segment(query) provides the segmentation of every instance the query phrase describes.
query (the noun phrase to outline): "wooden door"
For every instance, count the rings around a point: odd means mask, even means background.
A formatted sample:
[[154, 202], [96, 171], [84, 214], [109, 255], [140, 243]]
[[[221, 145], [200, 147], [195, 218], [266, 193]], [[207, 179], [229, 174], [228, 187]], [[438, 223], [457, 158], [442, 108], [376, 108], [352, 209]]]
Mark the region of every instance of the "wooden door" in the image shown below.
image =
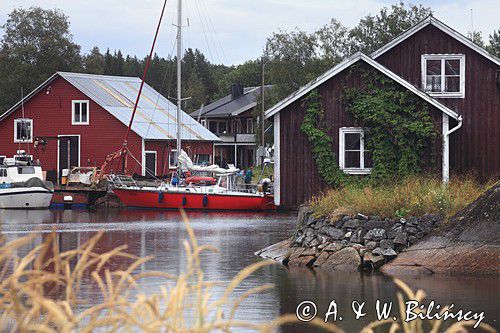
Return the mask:
[[76, 167], [80, 166], [79, 160], [80, 140], [79, 136], [62, 136], [58, 138], [59, 142], [59, 150], [58, 154], [59, 168], [58, 170], [60, 175], [62, 169], [71, 169], [72, 167]]

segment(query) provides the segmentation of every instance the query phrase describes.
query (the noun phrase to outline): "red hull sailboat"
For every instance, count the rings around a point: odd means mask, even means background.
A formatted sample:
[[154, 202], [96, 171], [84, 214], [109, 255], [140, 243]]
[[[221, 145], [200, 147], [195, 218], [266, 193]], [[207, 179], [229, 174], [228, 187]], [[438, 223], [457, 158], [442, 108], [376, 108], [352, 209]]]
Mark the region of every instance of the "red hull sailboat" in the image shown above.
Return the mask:
[[[240, 211], [256, 211], [275, 210], [274, 197], [270, 192], [270, 179], [260, 180], [260, 185], [254, 187], [238, 183], [238, 176], [239, 170], [233, 167], [225, 170], [217, 165], [203, 167], [194, 165], [186, 153], [182, 150], [181, 141], [181, 103], [183, 99], [181, 93], [182, 23], [182, 9], [181, 0], [179, 0], [178, 8], [177, 37], [177, 149], [178, 155], [177, 172], [180, 176], [185, 171], [192, 173], [200, 173], [200, 175], [185, 179], [178, 179], [174, 182], [168, 183], [161, 182], [160, 186], [138, 186], [136, 182], [129, 177], [128, 181], [124, 183], [119, 175], [109, 177], [113, 187], [113, 191], [124, 204], [129, 207], [136, 207], [170, 209]], [[110, 161], [127, 156], [128, 152], [126, 145], [128, 135], [141, 94], [142, 87], [153, 51], [159, 28], [165, 7], [165, 1], [149, 57], [146, 66], [130, 123], [125, 139], [124, 148], [108, 158]], [[214, 177], [206, 177], [210, 174]]]

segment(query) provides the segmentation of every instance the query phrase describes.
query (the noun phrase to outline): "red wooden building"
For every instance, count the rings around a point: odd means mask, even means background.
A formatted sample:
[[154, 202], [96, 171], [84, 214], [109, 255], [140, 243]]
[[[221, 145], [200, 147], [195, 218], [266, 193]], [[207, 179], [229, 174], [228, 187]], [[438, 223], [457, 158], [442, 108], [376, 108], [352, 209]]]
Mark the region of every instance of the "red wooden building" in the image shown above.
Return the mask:
[[[137, 78], [73, 73], [57, 72], [0, 117], [0, 156], [11, 156], [21, 149], [32, 155], [34, 160], [39, 160], [43, 168], [54, 178], [58, 176], [62, 169], [75, 166], [101, 166], [107, 154], [117, 151], [122, 146], [141, 80]], [[176, 136], [176, 107], [162, 95], [146, 84], [143, 90], [131, 133], [128, 139], [128, 147], [139, 163], [129, 160], [129, 167], [135, 174], [165, 176], [176, 164], [175, 140]], [[187, 114], [183, 113], [181, 121], [183, 148], [196, 161], [212, 161], [214, 143], [220, 139]]]
[[372, 166], [365, 157], [363, 125], [354, 121], [339, 98], [346, 86], [360, 85], [361, 76], [351, 74], [359, 68], [369, 68], [378, 71], [410, 91], [427, 103], [432, 117], [441, 134], [441, 138], [428, 147], [425, 158], [428, 171], [441, 174], [444, 182], [448, 182], [450, 173], [474, 172], [482, 179], [498, 176], [500, 172], [500, 59], [490, 54], [445, 24], [430, 16], [369, 56], [359, 53], [347, 59], [266, 111], [266, 118], [273, 118], [275, 147], [275, 203], [283, 208], [293, 208], [306, 201], [327, 187], [318, 173], [311, 151], [311, 145], [300, 129], [305, 113], [304, 99], [311, 90], [318, 89], [322, 98], [322, 105], [325, 112], [325, 122], [332, 138], [340, 169], [349, 174], [369, 174]]

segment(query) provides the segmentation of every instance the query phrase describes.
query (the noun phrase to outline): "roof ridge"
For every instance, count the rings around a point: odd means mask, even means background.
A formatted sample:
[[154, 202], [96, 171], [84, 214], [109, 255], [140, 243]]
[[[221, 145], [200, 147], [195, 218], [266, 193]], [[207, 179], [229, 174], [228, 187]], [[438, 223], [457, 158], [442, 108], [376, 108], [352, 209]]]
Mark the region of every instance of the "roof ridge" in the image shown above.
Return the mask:
[[130, 76], [106, 75], [102, 74], [84, 73], [74, 72], [56, 71], [58, 72], [55, 72], [61, 76], [69, 75], [68, 76], [78, 77], [99, 78], [101, 78], [111, 80], [117, 80], [128, 81], [132, 80], [137, 81], [141, 81], [140, 77]]

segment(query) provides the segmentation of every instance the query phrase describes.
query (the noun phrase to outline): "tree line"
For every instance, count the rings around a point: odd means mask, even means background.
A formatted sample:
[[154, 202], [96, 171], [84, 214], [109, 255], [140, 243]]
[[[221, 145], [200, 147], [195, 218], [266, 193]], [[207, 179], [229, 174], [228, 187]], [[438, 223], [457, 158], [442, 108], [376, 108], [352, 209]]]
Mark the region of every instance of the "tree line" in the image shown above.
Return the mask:
[[[183, 95], [191, 97], [183, 106], [186, 111], [191, 112], [229, 93], [230, 84], [238, 82], [246, 86], [260, 86], [262, 60], [264, 61], [266, 84], [273, 84], [273, 89], [266, 99], [266, 106], [270, 106], [355, 52], [360, 51], [369, 54], [433, 12], [431, 8], [400, 2], [391, 6], [382, 8], [377, 14], [364, 16], [354, 28], [348, 28], [335, 18], [311, 33], [297, 28], [290, 31], [277, 31], [266, 39], [264, 56], [233, 66], [211, 63], [199, 49], [187, 49], [183, 55]], [[81, 46], [74, 42], [70, 29], [69, 19], [61, 10], [32, 7], [14, 9], [2, 26], [3, 36], [0, 43], [0, 115], [21, 98], [21, 86], [25, 93], [31, 91], [56, 71], [68, 71], [121, 76], [141, 76], [147, 58], [124, 54], [119, 50], [101, 50], [96, 46], [87, 54], [82, 53]], [[162, 57], [155, 53], [152, 59], [146, 82], [168, 98], [176, 95], [176, 56]], [[500, 28], [490, 34], [486, 44], [477, 30], [469, 32], [468, 37], [496, 56], [500, 56]]]

